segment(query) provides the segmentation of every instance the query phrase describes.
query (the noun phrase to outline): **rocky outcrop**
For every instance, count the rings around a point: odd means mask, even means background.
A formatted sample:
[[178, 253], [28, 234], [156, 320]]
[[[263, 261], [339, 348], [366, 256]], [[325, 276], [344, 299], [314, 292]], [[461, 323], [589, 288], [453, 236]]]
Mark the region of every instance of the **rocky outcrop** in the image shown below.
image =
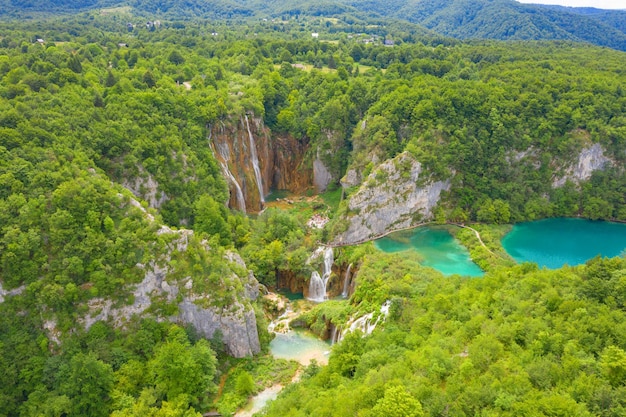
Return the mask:
[[[264, 125], [262, 119], [246, 115], [233, 122], [226, 123], [222, 122], [209, 127], [209, 146], [220, 164], [229, 185], [230, 191], [229, 207], [250, 212], [257, 212], [263, 209], [263, 197], [272, 189], [282, 189], [301, 193], [313, 184], [313, 170], [305, 164], [304, 157], [308, 149], [308, 143], [288, 135], [271, 136], [271, 132]], [[255, 156], [257, 165], [255, 170]], [[262, 195], [259, 188], [263, 189]]]
[[145, 200], [151, 208], [160, 208], [169, 198], [164, 192], [159, 190], [159, 185], [151, 175], [140, 168], [140, 175], [131, 179], [125, 177], [121, 184], [133, 193], [135, 197]]
[[26, 288], [25, 284], [17, 288], [10, 290], [5, 290], [3, 287], [1, 281], [0, 283], [0, 303], [2, 303], [5, 301], [6, 297], [11, 297], [19, 295], [21, 295]]
[[432, 181], [424, 175], [421, 164], [412, 157], [409, 153], [405, 152], [392, 159], [381, 164], [367, 177], [356, 193], [349, 197], [348, 206], [348, 212], [344, 220], [348, 224], [345, 231], [338, 234], [334, 240], [334, 244], [355, 244], [384, 234], [388, 231], [410, 227], [431, 218], [433, 209], [438, 203], [441, 192], [450, 188], [450, 181]]
[[313, 163], [314, 180], [314, 184], [318, 193], [325, 192], [332, 179], [332, 175], [330, 171], [321, 159], [320, 159], [319, 150], [317, 156]]
[[[118, 306], [111, 299], [95, 298], [88, 301], [89, 313], [81, 320], [86, 329], [101, 320], [110, 320], [115, 326], [122, 326], [135, 315], [152, 316], [160, 320], [168, 320], [185, 325], [192, 325], [201, 336], [210, 339], [219, 336], [224, 344], [226, 352], [235, 357], [243, 357], [253, 355], [260, 351], [260, 345], [256, 322], [255, 314], [250, 302], [258, 297], [259, 293], [258, 283], [239, 255], [233, 252], [226, 252], [223, 257], [231, 264], [237, 265], [231, 271], [231, 277], [223, 277], [224, 282], [220, 283], [220, 290], [226, 289], [234, 295], [229, 303], [214, 303], [212, 294], [198, 293], [194, 291], [194, 282], [189, 276], [180, 280], [171, 277], [176, 273], [169, 265], [173, 251], [185, 252], [194, 233], [189, 230], [179, 230], [175, 231], [163, 226], [158, 233], [178, 235], [169, 244], [169, 251], [159, 259], [152, 261], [147, 265], [138, 265], [146, 271], [143, 280], [132, 289], [133, 304]], [[179, 312], [172, 316], [163, 315], [159, 310], [154, 308], [155, 300], [162, 304], [176, 304]], [[245, 270], [247, 275], [241, 277], [236, 275], [234, 270]], [[211, 250], [204, 241], [197, 250]]]
[[604, 155], [604, 151], [601, 145], [597, 143], [583, 149], [579, 154], [577, 162], [565, 168], [564, 176], [556, 176], [553, 180], [553, 187], [561, 187], [569, 180], [576, 183], [589, 179], [594, 171], [604, 169], [606, 166], [611, 164], [611, 160]]

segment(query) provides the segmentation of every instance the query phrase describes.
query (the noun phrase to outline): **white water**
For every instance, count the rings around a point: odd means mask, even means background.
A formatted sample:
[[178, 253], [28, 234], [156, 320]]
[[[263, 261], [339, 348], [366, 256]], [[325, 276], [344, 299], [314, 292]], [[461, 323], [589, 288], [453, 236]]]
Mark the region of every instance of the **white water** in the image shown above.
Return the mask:
[[255, 142], [254, 138], [251, 132], [247, 114], [245, 117], [246, 125], [249, 137], [251, 157], [257, 185], [259, 192], [260, 200], [263, 204], [265, 202], [264, 197], [264, 191], [261, 173], [260, 171], [259, 164]]
[[345, 334], [359, 330], [363, 333], [364, 336], [372, 333], [381, 320], [385, 320], [389, 313], [390, 301], [386, 301], [380, 308], [380, 314], [374, 323], [372, 321], [374, 313], [369, 313], [359, 317], [351, 319], [347, 324], [345, 331], [338, 329], [336, 335], [334, 334], [335, 343], [341, 341]]
[[239, 210], [245, 213], [246, 211], [245, 199], [241, 188], [236, 179], [232, 174], [228, 168], [227, 164], [220, 162], [220, 164], [225, 175], [230, 181], [234, 185], [237, 197], [237, 201], [239, 208]]
[[211, 134], [210, 132], [208, 137], [210, 148], [213, 154], [217, 160], [215, 149], [214, 150], [213, 145], [216, 147], [219, 154], [225, 162], [218, 161], [226, 178], [234, 185], [237, 198], [237, 203], [240, 211], [245, 213], [246, 211], [245, 199], [241, 188], [237, 180], [229, 169], [228, 166], [228, 162], [230, 159], [230, 150], [226, 143], [225, 147], [215, 143], [211, 142]]
[[327, 285], [332, 271], [332, 267], [334, 260], [333, 249], [329, 247], [323, 251], [324, 261], [322, 275], [315, 271], [312, 273], [309, 286], [309, 292], [308, 299], [312, 301], [321, 302], [326, 300]]
[[343, 286], [342, 295], [343, 298], [347, 298], [348, 296], [351, 275], [350, 275], [352, 264], [349, 264], [345, 274]]

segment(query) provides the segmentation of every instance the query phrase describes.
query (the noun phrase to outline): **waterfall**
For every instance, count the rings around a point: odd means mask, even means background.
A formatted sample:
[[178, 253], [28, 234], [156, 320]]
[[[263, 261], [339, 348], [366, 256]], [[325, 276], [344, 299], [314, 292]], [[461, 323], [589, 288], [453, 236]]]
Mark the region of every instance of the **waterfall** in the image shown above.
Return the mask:
[[375, 321], [373, 323], [372, 321], [374, 314], [373, 312], [364, 315], [356, 318], [353, 318], [346, 323], [345, 331], [338, 331], [335, 342], [338, 342], [342, 340], [345, 334], [359, 330], [363, 333], [364, 336], [371, 334], [381, 320], [383, 321], [387, 318], [391, 304], [391, 303], [388, 299], [380, 308], [380, 313]]
[[329, 279], [332, 271], [332, 267], [334, 260], [333, 249], [330, 247], [325, 249], [323, 254], [324, 258], [323, 268], [321, 277], [317, 271], [314, 271], [311, 276], [309, 287], [309, 294], [308, 299], [312, 301], [321, 302], [326, 299], [327, 285]]
[[260, 196], [260, 200], [263, 204], [265, 202], [264, 197], [264, 191], [261, 173], [260, 171], [259, 164], [255, 142], [254, 138], [250, 129], [249, 123], [247, 114], [245, 116], [246, 125], [249, 137], [250, 146], [250, 150], [255, 177]]
[[341, 340], [341, 330], [339, 326], [333, 326], [333, 330], [331, 336], [331, 340], [330, 338], [331, 345], [333, 345]]
[[[209, 135], [208, 139], [210, 148], [215, 158], [219, 163], [226, 178], [234, 185], [237, 198], [237, 202], [239, 207], [239, 210], [245, 213], [246, 211], [245, 199], [241, 188], [237, 180], [229, 169], [228, 166], [228, 162], [230, 159], [230, 150], [227, 144], [221, 144], [211, 142], [211, 133], [209, 129]], [[214, 148], [214, 145], [217, 149], [218, 153], [221, 157], [224, 160], [222, 161], [218, 158]]]
[[220, 162], [220, 164], [225, 175], [235, 187], [239, 209], [241, 211], [245, 213], [246, 211], [245, 199], [241, 188], [236, 179], [232, 174], [228, 168], [227, 164]]
[[325, 283], [322, 278], [317, 271], [313, 271], [310, 280], [309, 289], [309, 293], [308, 300], [314, 301], [321, 302], [325, 300], [326, 296], [326, 287]]
[[349, 287], [350, 283], [351, 276], [350, 275], [352, 264], [349, 264], [345, 274], [343, 286], [342, 295], [343, 298], [347, 298], [348, 296]]

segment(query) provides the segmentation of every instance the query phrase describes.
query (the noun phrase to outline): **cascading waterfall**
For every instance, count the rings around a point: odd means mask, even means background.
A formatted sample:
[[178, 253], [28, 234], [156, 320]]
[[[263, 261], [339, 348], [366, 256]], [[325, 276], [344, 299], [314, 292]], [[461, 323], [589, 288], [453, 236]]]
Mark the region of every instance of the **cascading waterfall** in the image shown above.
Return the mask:
[[220, 164], [224, 173], [231, 183], [234, 185], [237, 197], [238, 207], [239, 205], [239, 210], [245, 213], [246, 211], [245, 199], [241, 188], [236, 179], [232, 174], [225, 163], [220, 162]]
[[347, 298], [348, 296], [349, 287], [350, 283], [351, 275], [350, 275], [352, 264], [349, 264], [345, 274], [343, 286], [342, 295], [343, 298]]
[[228, 149], [228, 145], [226, 145], [226, 149], [218, 144], [214, 144], [211, 140], [211, 133], [209, 130], [209, 135], [208, 139], [210, 148], [213, 154], [217, 160], [217, 156], [215, 151], [214, 146], [216, 146], [220, 156], [222, 157], [223, 161], [218, 161], [226, 178], [234, 185], [238, 204], [239, 210], [245, 213], [246, 212], [246, 208], [244, 195], [240, 186], [237, 180], [229, 169], [228, 166], [228, 162], [230, 159], [230, 149]]
[[255, 177], [260, 197], [260, 201], [265, 204], [264, 195], [264, 191], [261, 172], [260, 171], [259, 164], [255, 142], [254, 138], [250, 129], [249, 123], [247, 114], [245, 116], [245, 120], [248, 133], [249, 137], [250, 146], [250, 150]]
[[321, 276], [316, 270], [312, 273], [309, 286], [309, 294], [308, 299], [312, 301], [321, 302], [326, 300], [326, 287], [332, 271], [332, 267], [334, 260], [333, 249], [330, 247], [325, 249], [323, 254], [324, 258], [323, 270]]
[[346, 325], [345, 330], [337, 329], [336, 334], [333, 334], [334, 344], [342, 340], [345, 334], [359, 330], [363, 333], [364, 336], [372, 333], [380, 321], [386, 319], [389, 313], [391, 303], [388, 299], [381, 307], [379, 317], [372, 323], [374, 313], [369, 313], [359, 317], [351, 319]]

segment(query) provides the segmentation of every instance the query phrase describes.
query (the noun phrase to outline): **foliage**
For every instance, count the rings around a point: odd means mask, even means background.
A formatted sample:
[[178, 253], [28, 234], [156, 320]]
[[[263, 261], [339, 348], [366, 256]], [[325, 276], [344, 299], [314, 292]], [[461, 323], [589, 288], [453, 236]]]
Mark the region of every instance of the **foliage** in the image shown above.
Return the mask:
[[[623, 363], [625, 342], [623, 309], [612, 307], [613, 300], [598, 298], [595, 293], [588, 293], [586, 282], [601, 277], [617, 285], [626, 269], [626, 260], [595, 259], [582, 266], [552, 271], [539, 269], [531, 264], [496, 269], [479, 279], [444, 278], [436, 274], [426, 275], [423, 268], [406, 268], [379, 281], [373, 276], [379, 262], [366, 259], [364, 265], [367, 280], [359, 273], [359, 285], [362, 301], [378, 299], [377, 293], [389, 294], [389, 290], [405, 280], [412, 291], [401, 296], [403, 306], [369, 337], [349, 335], [334, 347], [327, 367], [288, 390], [269, 406], [266, 416], [284, 415], [291, 410], [313, 410], [321, 416], [368, 415], [437, 415], [445, 412], [456, 415], [492, 414], [505, 416], [524, 415], [621, 415], [626, 407], [623, 386]], [[406, 261], [396, 256], [393, 262], [407, 267]]]

